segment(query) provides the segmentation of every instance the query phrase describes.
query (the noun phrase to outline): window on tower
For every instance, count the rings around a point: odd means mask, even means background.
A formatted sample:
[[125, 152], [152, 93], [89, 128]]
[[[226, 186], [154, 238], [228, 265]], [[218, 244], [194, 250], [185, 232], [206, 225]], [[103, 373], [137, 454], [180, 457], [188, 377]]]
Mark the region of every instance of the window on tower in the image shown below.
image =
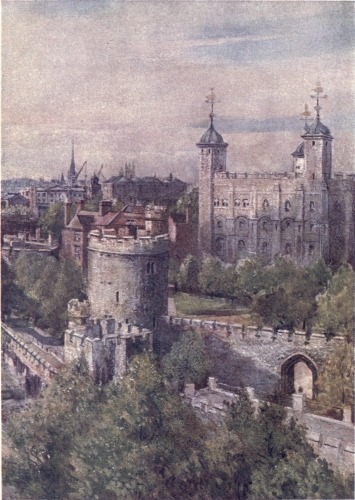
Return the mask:
[[269, 203], [268, 200], [264, 199], [266, 200], [264, 200], [262, 205], [263, 209], [264, 210], [269, 207]]
[[245, 244], [244, 240], [239, 240], [238, 243], [238, 250], [241, 251], [245, 250]]
[[288, 199], [285, 203], [285, 210], [286, 212], [290, 211], [291, 207], [291, 204], [289, 200]]
[[249, 200], [247, 199], [243, 199], [243, 208], [245, 208], [249, 207]]
[[262, 247], [262, 253], [267, 253], [268, 247], [268, 246], [267, 242], [263, 242]]
[[314, 245], [309, 245], [308, 252], [309, 255], [314, 255], [315, 253], [315, 249]]
[[146, 266], [146, 270], [147, 274], [151, 274], [149, 275], [155, 274], [155, 263], [151, 261], [149, 261]]
[[237, 208], [238, 207], [240, 206], [240, 200], [239, 199], [235, 199], [234, 204]]
[[311, 201], [309, 207], [310, 211], [312, 211], [312, 213], [315, 209], [315, 205], [314, 201]]
[[292, 252], [292, 248], [290, 243], [287, 243], [285, 246], [285, 253], [287, 254], [291, 254]]

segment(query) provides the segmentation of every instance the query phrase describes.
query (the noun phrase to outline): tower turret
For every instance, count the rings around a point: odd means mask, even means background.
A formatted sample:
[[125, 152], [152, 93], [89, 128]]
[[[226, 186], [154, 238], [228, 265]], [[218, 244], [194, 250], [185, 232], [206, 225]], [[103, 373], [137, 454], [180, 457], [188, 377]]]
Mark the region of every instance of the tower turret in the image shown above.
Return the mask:
[[217, 132], [214, 126], [214, 105], [217, 100], [212, 87], [210, 94], [206, 98], [206, 102], [211, 105], [210, 120], [210, 126], [202, 136], [197, 146], [200, 150], [199, 183], [199, 248], [202, 253], [208, 254], [212, 254], [213, 214], [213, 204], [214, 200], [213, 187], [213, 182], [214, 174], [218, 172], [226, 172], [226, 167], [227, 149], [228, 145], [223, 139], [222, 135]]
[[323, 95], [323, 89], [318, 82], [316, 87], [314, 90], [315, 94], [310, 96], [316, 100], [316, 105], [314, 108], [316, 111], [316, 117], [312, 124], [306, 129], [305, 134], [301, 136], [304, 140], [304, 166], [307, 179], [312, 180], [328, 180], [332, 174], [332, 137], [329, 129], [321, 123], [320, 116], [320, 112], [321, 108], [320, 103], [321, 98], [326, 98], [327, 96]]

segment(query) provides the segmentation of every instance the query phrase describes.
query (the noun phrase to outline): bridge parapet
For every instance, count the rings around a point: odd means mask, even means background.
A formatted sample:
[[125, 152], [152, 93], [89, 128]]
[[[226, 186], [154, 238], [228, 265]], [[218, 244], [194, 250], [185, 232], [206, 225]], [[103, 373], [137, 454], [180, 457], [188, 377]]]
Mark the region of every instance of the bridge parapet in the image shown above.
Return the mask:
[[11, 354], [15, 355], [20, 361], [44, 381], [49, 382], [52, 377], [57, 373], [57, 369], [63, 364], [57, 357], [53, 360], [53, 364], [50, 362], [48, 354], [36, 344], [28, 344], [21, 339], [9, 326], [2, 324], [2, 328], [5, 333], [5, 341], [6, 343], [5, 354], [11, 357]]

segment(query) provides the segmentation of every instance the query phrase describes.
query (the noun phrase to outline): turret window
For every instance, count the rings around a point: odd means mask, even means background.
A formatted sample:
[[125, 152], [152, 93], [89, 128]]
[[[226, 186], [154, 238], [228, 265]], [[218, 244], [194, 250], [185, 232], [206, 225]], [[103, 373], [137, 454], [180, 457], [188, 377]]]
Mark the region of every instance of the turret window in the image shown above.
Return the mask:
[[269, 207], [269, 203], [268, 200], [265, 199], [263, 202], [262, 206], [263, 210], [264, 210]]
[[245, 208], [249, 207], [249, 200], [247, 199], [243, 199], [243, 208]]
[[147, 274], [155, 274], [155, 263], [150, 261], [150, 262], [147, 263], [146, 270]]
[[291, 208], [291, 204], [289, 200], [288, 199], [285, 203], [285, 207], [284, 207], [286, 212], [289, 212]]

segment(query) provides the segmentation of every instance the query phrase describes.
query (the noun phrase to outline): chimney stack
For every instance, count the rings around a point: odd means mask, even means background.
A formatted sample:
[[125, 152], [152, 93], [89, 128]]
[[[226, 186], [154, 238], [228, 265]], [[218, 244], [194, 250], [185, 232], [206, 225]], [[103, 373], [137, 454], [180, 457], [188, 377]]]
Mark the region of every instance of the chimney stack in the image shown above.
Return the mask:
[[69, 224], [71, 220], [71, 211], [72, 203], [70, 202], [66, 202], [64, 205], [64, 222], [65, 226], [69, 225]]
[[102, 216], [103, 216], [112, 210], [112, 201], [110, 200], [103, 200], [99, 202], [99, 215]]

